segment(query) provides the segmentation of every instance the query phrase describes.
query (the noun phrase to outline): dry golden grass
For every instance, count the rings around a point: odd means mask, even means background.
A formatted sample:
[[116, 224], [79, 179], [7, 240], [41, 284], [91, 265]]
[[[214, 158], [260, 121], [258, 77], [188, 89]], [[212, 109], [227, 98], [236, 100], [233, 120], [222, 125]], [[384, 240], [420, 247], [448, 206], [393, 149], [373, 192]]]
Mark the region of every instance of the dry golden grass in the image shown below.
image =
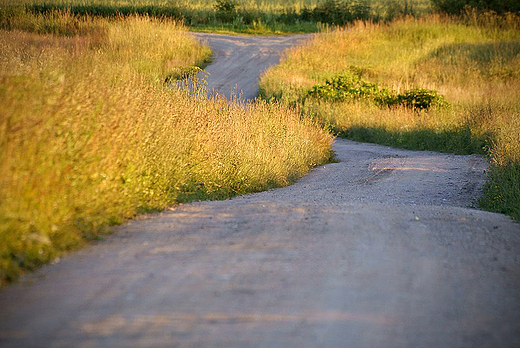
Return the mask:
[[[482, 204], [485, 208], [509, 214], [520, 220], [520, 19], [512, 14], [502, 17], [491, 14], [468, 13], [464, 20], [456, 20], [435, 16], [419, 19], [403, 19], [387, 25], [360, 22], [352, 26], [319, 35], [305, 45], [291, 50], [277, 67], [270, 69], [262, 78], [261, 89], [264, 96], [277, 98], [287, 103], [298, 104], [305, 112], [314, 116], [341, 134], [357, 140], [374, 142], [416, 149], [425, 149], [458, 153], [488, 153], [494, 165]], [[311, 87], [345, 71], [359, 72], [364, 79], [400, 91], [415, 87], [434, 89], [446, 97], [451, 107], [419, 112], [403, 108], [381, 108], [367, 101], [349, 102], [337, 102], [314, 100], [304, 97]], [[509, 173], [502, 179], [497, 179], [501, 171]]]
[[301, 121], [298, 114], [284, 106], [262, 103], [245, 106], [224, 101], [192, 97], [189, 93], [168, 88], [163, 81], [172, 69], [200, 64], [208, 57], [209, 50], [201, 46], [176, 23], [144, 18], [128, 18], [115, 21], [92, 20], [88, 34], [69, 37], [14, 31], [0, 31], [0, 203], [0, 282], [16, 278], [22, 269], [32, 269], [61, 255], [64, 251], [79, 247], [86, 238], [96, 238], [110, 226], [143, 211], [162, 209], [173, 203], [196, 199], [217, 199], [287, 184], [304, 174], [313, 166], [327, 161], [330, 155], [331, 136], [311, 121]]

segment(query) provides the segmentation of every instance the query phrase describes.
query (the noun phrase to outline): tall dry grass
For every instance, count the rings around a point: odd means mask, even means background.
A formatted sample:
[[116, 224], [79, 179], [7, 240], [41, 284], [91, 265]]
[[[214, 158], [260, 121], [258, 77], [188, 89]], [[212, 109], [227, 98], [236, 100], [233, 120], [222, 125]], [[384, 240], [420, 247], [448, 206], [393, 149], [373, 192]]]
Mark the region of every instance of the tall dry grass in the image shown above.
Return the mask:
[[[34, 268], [82, 245], [86, 239], [98, 237], [112, 225], [141, 212], [162, 209], [174, 203], [197, 199], [219, 199], [287, 184], [307, 172], [310, 167], [328, 161], [331, 137], [313, 122], [300, 120], [300, 116], [285, 106], [264, 103], [244, 105], [195, 97], [185, 92], [168, 88], [163, 81], [172, 70], [203, 63], [210, 51], [184, 32], [184, 27], [174, 22], [134, 17], [114, 21], [94, 20], [84, 25], [90, 28], [87, 34], [71, 36], [45, 35], [16, 30], [0, 31], [0, 190], [0, 282], [15, 279], [22, 270]], [[65, 21], [67, 14], [57, 14], [59, 21]], [[46, 17], [42, 21], [55, 21]]]
[[[356, 140], [374, 142], [414, 149], [424, 149], [464, 154], [471, 153], [488, 154], [493, 164], [481, 205], [487, 209], [503, 212], [520, 220], [520, 18], [514, 15], [498, 16], [492, 13], [482, 14], [468, 12], [465, 18], [456, 20], [437, 16], [419, 19], [403, 19], [388, 25], [358, 22], [354, 25], [317, 36], [306, 44], [290, 51], [278, 66], [269, 70], [262, 78], [261, 89], [265, 98], [276, 98], [290, 104], [297, 104], [307, 113], [317, 118], [340, 134]], [[451, 106], [419, 112], [404, 108], [382, 108], [368, 101], [340, 102], [318, 100], [306, 97], [307, 93], [313, 86], [346, 71], [360, 74], [362, 78], [397, 91], [418, 87], [436, 90], [446, 97]]]

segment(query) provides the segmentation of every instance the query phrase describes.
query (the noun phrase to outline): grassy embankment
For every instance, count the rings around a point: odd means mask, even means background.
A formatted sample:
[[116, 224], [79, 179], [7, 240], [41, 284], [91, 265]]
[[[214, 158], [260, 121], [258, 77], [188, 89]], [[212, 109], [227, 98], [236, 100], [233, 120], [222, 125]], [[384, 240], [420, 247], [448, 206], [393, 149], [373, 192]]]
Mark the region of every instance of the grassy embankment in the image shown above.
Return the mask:
[[203, 64], [210, 52], [183, 31], [184, 27], [173, 21], [134, 17], [111, 20], [75, 17], [65, 14], [32, 15], [19, 8], [8, 10], [3, 8], [0, 35], [0, 189], [0, 284], [15, 279], [21, 272], [54, 260], [68, 250], [74, 249], [108, 231], [109, 227], [142, 212], [162, 209], [174, 203], [202, 199], [219, 199], [287, 184], [306, 173], [310, 167], [326, 162], [330, 155], [331, 136], [311, 121], [301, 120], [297, 113], [282, 105], [261, 103], [244, 106], [223, 101], [194, 97], [165, 85], [165, 77], [194, 65]]
[[[489, 179], [480, 203], [483, 208], [507, 214], [520, 220], [520, 21], [518, 16], [498, 17], [492, 14], [468, 14], [463, 21], [436, 17], [400, 20], [389, 25], [361, 23], [320, 35], [303, 47], [292, 49], [277, 67], [272, 68], [262, 77], [261, 88], [265, 97], [278, 99], [290, 104], [297, 104], [304, 113], [312, 115], [340, 135], [356, 140], [420, 150], [431, 150], [461, 154], [479, 153], [488, 155], [492, 162]], [[437, 91], [450, 104], [417, 111], [402, 105], [385, 106], [375, 98], [382, 95], [386, 86], [386, 93], [395, 94], [418, 87]], [[338, 86], [324, 83], [342, 75], [353, 84], [339, 94], [331, 90]], [[311, 96], [308, 91], [318, 85], [324, 93]]]
[[174, 18], [182, 21], [193, 30], [214, 32], [260, 34], [273, 34], [317, 32], [330, 25], [343, 25], [358, 19], [376, 21], [388, 21], [403, 14], [414, 14], [421, 15], [430, 11], [430, 0], [260, 0], [197, 0], [193, 1], [183, 0], [172, 2], [157, 0], [22, 0], [28, 5], [28, 9], [40, 13], [50, 10], [66, 10], [76, 14], [83, 14], [107, 17], [121, 14], [126, 15], [135, 14]]

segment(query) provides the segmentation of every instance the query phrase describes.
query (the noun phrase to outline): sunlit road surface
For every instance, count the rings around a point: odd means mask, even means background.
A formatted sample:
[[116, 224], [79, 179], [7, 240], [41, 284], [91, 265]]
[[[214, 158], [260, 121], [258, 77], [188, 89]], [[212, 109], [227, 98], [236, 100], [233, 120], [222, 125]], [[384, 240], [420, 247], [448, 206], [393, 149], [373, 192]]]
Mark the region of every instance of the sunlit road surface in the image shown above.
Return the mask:
[[461, 156], [401, 150], [337, 139], [334, 148], [339, 162], [317, 168], [292, 186], [224, 201], [185, 204], [164, 212], [137, 219], [117, 228], [114, 235], [42, 269], [0, 292], [0, 347], [520, 347], [520, 226], [505, 216], [467, 208], [474, 205], [485, 177], [486, 161], [478, 156]]

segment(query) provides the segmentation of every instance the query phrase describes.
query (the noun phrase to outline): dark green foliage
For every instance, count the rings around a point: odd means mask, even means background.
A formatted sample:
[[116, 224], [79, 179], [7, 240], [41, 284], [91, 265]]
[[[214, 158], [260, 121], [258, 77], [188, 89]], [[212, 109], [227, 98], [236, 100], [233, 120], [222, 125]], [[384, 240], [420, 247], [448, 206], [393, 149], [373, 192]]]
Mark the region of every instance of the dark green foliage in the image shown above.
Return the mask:
[[216, 14], [216, 18], [221, 21], [224, 22], [231, 22], [236, 18], [237, 14], [237, 2], [233, 0], [216, 0], [215, 8]]
[[326, 81], [324, 85], [315, 85], [308, 93], [309, 96], [319, 99], [323, 99], [337, 101], [364, 99], [372, 99], [380, 93], [379, 89], [377, 85], [363, 80], [357, 75], [351, 72], [347, 72], [332, 78]]
[[344, 25], [352, 22], [356, 20], [367, 20], [371, 19], [371, 7], [369, 3], [361, 0], [355, 1], [327, 0], [317, 5], [314, 9], [304, 8], [301, 14], [302, 20], [319, 22], [336, 25]]
[[335, 101], [350, 101], [362, 99], [374, 102], [378, 105], [391, 107], [392, 106], [399, 105], [416, 110], [425, 110], [434, 107], [439, 107], [448, 105], [444, 97], [440, 95], [435, 91], [421, 88], [415, 88], [398, 94], [391, 91], [385, 87], [380, 87], [376, 84], [361, 79], [360, 75], [352, 72], [347, 72], [327, 80], [323, 85], [320, 84], [315, 86], [308, 92], [307, 96], [317, 99], [321, 99]]
[[32, 12], [37, 13], [48, 13], [56, 10], [69, 12], [76, 15], [86, 15], [104, 17], [110, 17], [134, 15], [148, 15], [154, 17], [167, 17], [175, 19], [183, 19], [184, 15], [182, 9], [171, 5], [166, 6], [152, 5], [116, 5], [118, 6], [107, 4], [70, 4], [43, 3], [28, 5], [27, 9]]
[[472, 8], [481, 11], [493, 11], [499, 14], [503, 14], [508, 12], [515, 13], [520, 13], [520, 1], [516, 0], [431, 0], [434, 7], [437, 11], [452, 15], [458, 15], [463, 14], [466, 8]]
[[389, 21], [394, 20], [395, 18], [407, 16], [417, 16], [417, 12], [416, 8], [413, 3], [413, 0], [387, 0], [385, 3], [385, 12], [386, 12], [384, 20]]
[[443, 96], [439, 95], [436, 91], [420, 88], [416, 88], [414, 89], [408, 90], [401, 94], [398, 94], [395, 100], [395, 104], [399, 104], [417, 110], [421, 110], [428, 109], [433, 106], [443, 106], [447, 104]]

